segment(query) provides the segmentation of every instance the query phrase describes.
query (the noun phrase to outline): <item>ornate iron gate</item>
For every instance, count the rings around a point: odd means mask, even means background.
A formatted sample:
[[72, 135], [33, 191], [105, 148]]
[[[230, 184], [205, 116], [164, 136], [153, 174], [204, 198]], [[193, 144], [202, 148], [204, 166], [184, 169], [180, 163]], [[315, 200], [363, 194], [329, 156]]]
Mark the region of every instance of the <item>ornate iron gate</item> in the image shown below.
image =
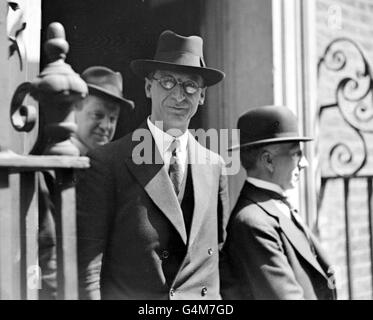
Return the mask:
[[[332, 216], [337, 205], [333, 206], [339, 202], [343, 213], [343, 219], [335, 220], [335, 225], [342, 224], [344, 231], [344, 240], [339, 250], [344, 250], [345, 265], [346, 269], [344, 273], [346, 284], [344, 289], [346, 299], [361, 298], [362, 287], [367, 288], [367, 294], [362, 298], [372, 298], [373, 290], [373, 185], [373, 88], [372, 71], [364, 52], [356, 42], [347, 38], [337, 38], [327, 46], [318, 64], [319, 102], [320, 107], [318, 117], [319, 140], [317, 144], [320, 164], [321, 182], [319, 193], [318, 212], [316, 225], [318, 231], [322, 231], [321, 221], [327, 209]], [[334, 199], [329, 207], [322, 210], [328, 197]], [[338, 197], [335, 187], [340, 184], [342, 195]], [[330, 184], [334, 189], [327, 196], [326, 189]], [[360, 250], [363, 254], [359, 256], [354, 253]], [[361, 269], [359, 264], [366, 267]]]

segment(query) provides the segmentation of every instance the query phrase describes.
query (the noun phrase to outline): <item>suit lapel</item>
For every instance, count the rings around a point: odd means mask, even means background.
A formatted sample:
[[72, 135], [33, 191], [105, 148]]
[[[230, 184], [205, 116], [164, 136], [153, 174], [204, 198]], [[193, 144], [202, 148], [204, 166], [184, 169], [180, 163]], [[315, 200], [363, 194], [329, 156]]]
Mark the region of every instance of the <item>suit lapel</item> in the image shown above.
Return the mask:
[[319, 264], [311, 250], [310, 244], [302, 231], [298, 229], [292, 221], [283, 215], [279, 215], [280, 219], [280, 225], [285, 235], [289, 240], [297, 251], [316, 269], [323, 275], [326, 276], [324, 271]]
[[192, 244], [196, 237], [201, 226], [209, 205], [208, 199], [210, 198], [212, 174], [212, 169], [210, 165], [208, 165], [209, 161], [208, 150], [199, 145], [199, 144], [189, 132], [188, 145], [188, 154], [191, 165], [191, 169], [193, 185], [194, 205], [193, 215], [189, 240], [189, 246]]
[[247, 183], [250, 187], [250, 191], [246, 193], [248, 198], [253, 201], [259, 206], [266, 212], [270, 215], [276, 218], [279, 222], [281, 228], [285, 235], [300, 255], [325, 277], [327, 276], [316, 259], [311, 250], [310, 245], [307, 239], [301, 230], [288, 218], [283, 215], [276, 205], [274, 200], [272, 199], [258, 188], [254, 187]]
[[[163, 163], [148, 164], [144, 163], [140, 164], [136, 164], [133, 160], [132, 155], [132, 150], [141, 142], [133, 141], [133, 145], [129, 150], [129, 155], [125, 158], [125, 162], [132, 174], [133, 174], [152, 200], [168, 219], [179, 233], [184, 243], [187, 244], [187, 236], [181, 208], [168, 175], [166, 171]], [[151, 146], [153, 149], [152, 155], [154, 156], [153, 159], [162, 159], [150, 131], [148, 131], [151, 137]], [[147, 129], [146, 122], [138, 129]], [[147, 145], [146, 147], [151, 147]]]

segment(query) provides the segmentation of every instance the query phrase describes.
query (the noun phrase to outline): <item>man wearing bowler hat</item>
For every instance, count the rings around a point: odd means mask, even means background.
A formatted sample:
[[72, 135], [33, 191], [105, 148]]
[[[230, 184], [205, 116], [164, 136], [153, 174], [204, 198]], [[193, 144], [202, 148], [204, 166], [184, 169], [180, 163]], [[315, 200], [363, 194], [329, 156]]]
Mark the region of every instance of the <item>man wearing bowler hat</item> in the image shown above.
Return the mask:
[[[75, 106], [75, 119], [77, 126], [77, 130], [71, 138], [72, 143], [78, 148], [81, 156], [85, 156], [88, 151], [110, 142], [114, 135], [120, 110], [130, 111], [134, 106], [133, 101], [123, 98], [123, 80], [121, 74], [103, 66], [92, 66], [83, 71], [81, 75], [82, 79], [86, 82], [89, 90], [88, 96], [82, 100], [78, 101]], [[40, 299], [52, 299], [56, 298], [56, 241], [55, 236], [54, 209], [53, 197], [55, 193], [55, 179], [51, 172], [44, 171], [40, 176], [39, 185], [39, 201], [40, 205], [39, 216], [40, 229], [39, 232], [39, 262], [42, 272], [42, 287], [39, 293]]]
[[[91, 166], [77, 186], [81, 196], [78, 200], [78, 238], [80, 299], [220, 299], [219, 276], [219, 250], [224, 242], [228, 208], [228, 197], [224, 164], [221, 157], [200, 145], [188, 131], [189, 122], [205, 99], [206, 87], [216, 84], [223, 79], [225, 73], [205, 66], [202, 50], [202, 39], [197, 36], [185, 37], [167, 30], [160, 35], [154, 60], [143, 59], [132, 61], [131, 68], [135, 74], [145, 80], [145, 94], [151, 101], [151, 114], [135, 132], [88, 153], [91, 160]], [[151, 156], [141, 162], [143, 154]]]
[[230, 148], [240, 150], [241, 163], [247, 173], [247, 177], [238, 200], [233, 211], [227, 230], [227, 240], [225, 244], [222, 274], [222, 296], [226, 299], [335, 299], [336, 295], [333, 271], [320, 245], [289, 200], [287, 192], [296, 187], [301, 170], [308, 164], [302, 152], [301, 143], [313, 139], [299, 135], [296, 117], [286, 106], [265, 106], [252, 109], [241, 116], [238, 121], [238, 129], [240, 129], [240, 145]]

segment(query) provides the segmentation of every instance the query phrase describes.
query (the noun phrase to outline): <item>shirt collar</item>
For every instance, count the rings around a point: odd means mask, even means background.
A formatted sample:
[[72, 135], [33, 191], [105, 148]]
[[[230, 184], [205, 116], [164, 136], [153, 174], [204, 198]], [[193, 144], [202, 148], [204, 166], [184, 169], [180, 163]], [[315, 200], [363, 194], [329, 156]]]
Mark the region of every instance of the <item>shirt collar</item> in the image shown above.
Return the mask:
[[[157, 127], [151, 122], [150, 117], [148, 117], [147, 120], [147, 124], [151, 133], [152, 134], [156, 144], [162, 156], [166, 153], [175, 137], [174, 137], [163, 131]], [[180, 143], [180, 148], [181, 150], [185, 150], [187, 149], [188, 137], [188, 130], [186, 130], [181, 136], [177, 137]]]
[[272, 191], [286, 198], [287, 196], [286, 192], [278, 185], [271, 182], [256, 178], [252, 177], [247, 177], [247, 181], [257, 187], [260, 188]]

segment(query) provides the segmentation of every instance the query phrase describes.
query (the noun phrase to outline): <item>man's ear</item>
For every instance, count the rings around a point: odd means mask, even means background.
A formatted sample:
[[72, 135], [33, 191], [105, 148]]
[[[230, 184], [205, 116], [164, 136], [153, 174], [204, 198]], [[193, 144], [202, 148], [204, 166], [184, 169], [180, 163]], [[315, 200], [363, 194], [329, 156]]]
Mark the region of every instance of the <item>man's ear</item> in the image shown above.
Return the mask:
[[273, 173], [274, 171], [274, 161], [273, 156], [269, 151], [265, 150], [264, 150], [261, 155], [260, 158], [262, 164], [269, 172]]
[[150, 80], [147, 78], [145, 78], [145, 93], [147, 98], [151, 98], [151, 88], [152, 84], [151, 80]]
[[199, 105], [203, 105], [205, 100], [206, 92], [206, 88], [202, 88], [201, 95], [200, 93]]

